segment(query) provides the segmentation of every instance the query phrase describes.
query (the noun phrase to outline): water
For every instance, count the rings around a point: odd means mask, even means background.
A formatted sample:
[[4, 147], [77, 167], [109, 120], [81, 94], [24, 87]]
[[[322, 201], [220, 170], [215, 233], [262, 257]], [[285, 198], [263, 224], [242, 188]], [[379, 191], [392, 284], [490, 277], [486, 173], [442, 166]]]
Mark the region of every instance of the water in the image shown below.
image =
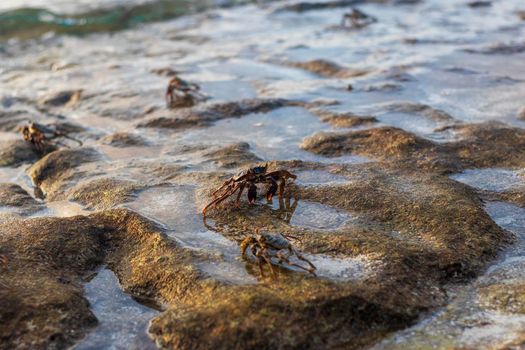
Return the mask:
[[122, 291], [117, 278], [109, 269], [103, 267], [91, 281], [86, 284], [84, 294], [90, 303], [92, 310], [99, 322], [98, 326], [73, 349], [80, 350], [106, 349], [111, 350], [138, 349], [157, 349], [153, 342], [147, 335], [148, 322], [160, 312], [144, 306]]
[[488, 169], [475, 169], [467, 170], [462, 173], [451, 176], [451, 178], [455, 180], [476, 188], [494, 192], [504, 192], [512, 190], [521, 189], [525, 189], [525, 173], [521, 170], [515, 170], [490, 168]]
[[291, 218], [290, 225], [305, 228], [317, 230], [324, 230], [331, 231], [339, 229], [350, 222], [353, 216], [344, 211], [338, 210], [326, 205], [319, 203], [304, 201], [300, 201], [295, 209]]
[[[92, 176], [113, 176], [143, 183], [149, 187], [125, 206], [162, 224], [168, 235], [182, 247], [200, 252], [207, 258], [194, 263], [204, 276], [233, 284], [258, 283], [239, 258], [238, 244], [203, 225], [199, 212], [204, 200], [197, 195], [198, 181], [171, 179], [169, 173], [159, 176], [153, 169], [178, 165], [190, 174], [218, 170], [204, 154], [231, 143], [248, 142], [251, 151], [262, 160], [297, 160], [325, 163], [360, 163], [374, 160], [357, 157], [323, 158], [298, 148], [304, 138], [318, 132], [340, 132], [300, 106], [215, 122], [210, 128], [187, 130], [155, 130], [134, 127], [146, 118], [145, 111], [156, 107], [159, 116], [171, 116], [165, 109], [163, 97], [169, 78], [153, 71], [169, 67], [185, 78], [199, 84], [212, 103], [249, 98], [277, 97], [309, 101], [318, 99], [335, 100], [340, 103], [326, 108], [335, 111], [377, 116], [381, 125], [392, 125], [433, 140], [448, 141], [455, 136], [436, 132], [435, 128], [458, 123], [497, 120], [524, 128], [525, 123], [516, 118], [525, 94], [525, 53], [507, 54], [471, 53], [498, 44], [520, 44], [525, 36], [525, 26], [514, 12], [524, 7], [521, 0], [494, 1], [490, 8], [476, 10], [466, 6], [467, 1], [427, 0], [413, 6], [368, 3], [358, 7], [379, 20], [363, 30], [349, 31], [335, 29], [346, 9], [340, 8], [302, 13], [272, 12], [279, 3], [263, 8], [254, 5], [214, 9], [213, 14], [195, 14], [225, 1], [132, 1], [114, 0], [82, 1], [5, 0], [0, 3], [0, 113], [20, 111], [33, 118], [55, 121], [58, 114], [86, 127], [86, 145], [97, 147], [106, 157], [101, 161], [85, 167], [85, 181]], [[488, 203], [487, 211], [501, 226], [515, 232], [518, 242], [478, 280], [459, 292], [448, 308], [386, 341], [380, 348], [395, 348], [394, 344], [443, 344], [428, 337], [449, 336], [458, 344], [474, 348], [516, 335], [525, 328], [523, 317], [486, 310], [476, 303], [482, 283], [523, 281], [523, 247], [524, 210], [507, 203]], [[142, 343], [148, 321], [157, 313], [138, 304], [121, 291], [114, 274], [104, 268], [86, 287], [86, 295], [101, 323], [80, 347], [130, 347], [133, 342]], [[300, 229], [324, 231], [342, 230], [357, 217], [318, 202], [292, 201], [283, 210], [283, 220]], [[337, 281], [353, 281], [368, 277], [381, 269], [381, 263], [364, 256], [348, 258], [309, 253], [305, 256], [317, 265], [319, 276]], [[477, 188], [500, 192], [522, 188], [521, 171], [509, 169], [468, 170], [451, 178]], [[304, 70], [283, 65], [282, 61], [303, 61], [326, 58], [346, 67], [370, 72], [356, 79], [325, 78]], [[388, 111], [385, 105], [403, 101], [425, 104], [451, 114], [453, 121], [436, 121], [417, 114]], [[44, 112], [36, 101], [48, 95], [68, 89], [83, 89], [83, 99], [72, 108], [58, 108]], [[101, 137], [119, 131], [136, 132], [148, 142], [144, 147], [118, 148], [100, 144]], [[327, 171], [300, 171], [298, 183], [305, 186], [343, 185], [347, 179]], [[62, 201], [50, 203], [37, 215], [66, 216], [91, 213], [75, 203]], [[23, 168], [0, 168], [0, 181], [13, 182], [33, 191]], [[0, 135], [3, 140], [13, 139], [15, 134], [7, 130]], [[376, 89], [383, 84], [396, 85], [396, 89]], [[420, 196], [408, 183], [407, 194]], [[279, 210], [278, 201], [268, 210]]]
[[145, 23], [165, 20], [183, 15], [202, 11], [213, 7], [231, 5], [243, 2], [234, 0], [226, 1], [200, 0], [196, 1], [176, 0], [97, 0], [93, 1], [83, 0], [78, 1], [56, 0], [51, 1], [33, 0], [5, 0], [0, 5], [0, 40], [16, 37], [25, 39], [39, 36], [46, 32], [77, 35], [120, 30], [130, 28]]

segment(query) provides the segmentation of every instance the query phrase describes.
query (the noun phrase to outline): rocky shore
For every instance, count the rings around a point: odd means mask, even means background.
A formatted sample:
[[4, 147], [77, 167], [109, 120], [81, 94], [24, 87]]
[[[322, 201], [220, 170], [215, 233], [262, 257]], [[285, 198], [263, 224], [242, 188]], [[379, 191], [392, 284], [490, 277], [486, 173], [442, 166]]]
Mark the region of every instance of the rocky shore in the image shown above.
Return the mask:
[[[0, 142], [0, 349], [45, 349], [88, 348], [104, 322], [121, 331], [97, 347], [189, 349], [481, 349], [521, 348], [525, 340], [525, 276], [519, 267], [525, 264], [525, 134], [522, 114], [525, 79], [523, 43], [511, 39], [525, 34], [519, 1], [484, 6], [430, 1], [352, 1], [286, 2], [221, 9], [115, 33], [75, 37], [50, 34], [38, 39], [4, 42], [0, 48]], [[267, 203], [262, 185], [255, 206], [242, 197], [239, 209], [232, 204], [212, 208], [204, 221], [201, 212], [214, 189], [240, 171], [266, 162], [271, 170], [286, 169], [298, 176], [281, 197]], [[239, 243], [256, 229], [290, 236], [292, 244], [318, 268], [316, 277], [286, 266], [276, 266], [278, 279], [263, 278], [254, 259], [241, 259]], [[152, 314], [148, 324], [129, 325], [113, 311], [100, 314], [86, 289], [106, 269], [116, 276], [121, 292]], [[24, 141], [17, 128], [30, 120], [51, 126], [82, 142], [81, 146], [67, 140], [43, 151]], [[168, 109], [163, 97], [170, 78], [176, 75], [199, 85], [206, 98], [191, 107]], [[378, 19], [364, 28], [340, 27], [341, 16], [353, 5]], [[96, 300], [110, 299], [95, 288]], [[430, 12], [426, 21], [412, 14]], [[136, 336], [150, 337], [138, 346]]]

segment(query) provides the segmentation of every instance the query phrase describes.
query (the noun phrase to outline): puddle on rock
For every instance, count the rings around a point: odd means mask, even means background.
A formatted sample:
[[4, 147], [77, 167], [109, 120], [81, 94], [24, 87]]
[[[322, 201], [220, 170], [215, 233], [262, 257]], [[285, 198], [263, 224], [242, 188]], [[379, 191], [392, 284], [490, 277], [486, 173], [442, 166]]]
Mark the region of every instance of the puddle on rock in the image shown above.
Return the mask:
[[150, 320], [156, 316], [159, 312], [144, 306], [122, 291], [117, 278], [113, 272], [104, 267], [85, 287], [85, 296], [90, 303], [93, 312], [99, 321], [99, 325], [73, 349], [78, 350], [93, 350], [97, 349], [128, 350], [156, 349], [154, 342], [146, 335]]
[[33, 217], [69, 217], [81, 215], [87, 216], [93, 213], [86, 209], [81, 205], [75, 202], [73, 202], [66, 200], [61, 201], [47, 202], [45, 204], [46, 208], [30, 216]]
[[296, 183], [300, 185], [307, 186], [330, 185], [334, 185], [347, 183], [349, 181], [346, 177], [328, 172], [329, 171], [313, 170], [308, 170], [306, 171], [302, 171], [296, 172], [297, 178]]
[[160, 187], [148, 189], [140, 193], [135, 201], [125, 205], [129, 208], [166, 226], [168, 230], [167, 234], [185, 248], [201, 251], [217, 258], [206, 263], [202, 262], [195, 265], [206, 275], [225, 282], [236, 283], [255, 283], [254, 278], [247, 273], [243, 263], [238, 260], [240, 253], [237, 243], [228, 239], [221, 235], [206, 228], [203, 223], [202, 216], [195, 203], [194, 186], [180, 186], [171, 187]]
[[525, 173], [521, 171], [493, 168], [487, 169], [475, 169], [467, 170], [461, 173], [450, 176], [450, 178], [475, 188], [495, 192], [505, 192], [513, 189], [525, 187]]
[[330, 206], [319, 203], [304, 201], [299, 201], [290, 221], [290, 225], [298, 227], [316, 230], [336, 230], [348, 224], [353, 218], [349, 213], [330, 207]]
[[365, 256], [360, 256], [352, 258], [340, 258], [332, 257], [320, 254], [316, 255], [308, 254], [303, 255], [317, 267], [316, 273], [319, 277], [323, 277], [338, 281], [357, 280], [368, 276], [377, 268], [377, 264]]

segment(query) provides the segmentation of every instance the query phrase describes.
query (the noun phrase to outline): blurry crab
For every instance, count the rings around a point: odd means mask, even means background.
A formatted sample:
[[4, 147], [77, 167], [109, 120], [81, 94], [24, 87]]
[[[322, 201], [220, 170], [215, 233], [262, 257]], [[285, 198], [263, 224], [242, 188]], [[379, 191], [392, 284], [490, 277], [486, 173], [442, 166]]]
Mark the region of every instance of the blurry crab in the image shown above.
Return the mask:
[[172, 108], [191, 107], [201, 101], [205, 100], [207, 98], [199, 91], [200, 87], [196, 84], [187, 82], [179, 77], [175, 76], [170, 81], [166, 91], [166, 102], [168, 108]]
[[68, 147], [67, 145], [59, 141], [60, 138], [72, 140], [82, 147], [82, 142], [69, 136], [65, 133], [57, 130], [56, 128], [39, 124], [34, 122], [29, 122], [28, 124], [23, 126], [18, 129], [22, 134], [25, 141], [31, 144], [31, 145], [37, 152], [44, 153], [49, 149], [53, 149], [58, 146]]
[[341, 26], [345, 28], [358, 28], [356, 29], [362, 28], [376, 22], [378, 20], [355, 8], [352, 8], [351, 12], [344, 14], [342, 18], [342, 22]]
[[[315, 276], [316, 267], [296, 250], [287, 238], [281, 234], [277, 234], [259, 233], [257, 229], [255, 233], [246, 237], [240, 244], [241, 254], [243, 258], [246, 258], [246, 252], [249, 248], [251, 252], [257, 259], [261, 275], [264, 279], [265, 276], [263, 268], [264, 263], [268, 264], [272, 277], [276, 279], [276, 274], [272, 265], [283, 265], [294, 266], [306, 271]], [[289, 260], [294, 257], [307, 263], [307, 267], [300, 265]]]
[[202, 212], [205, 217], [208, 208], [216, 206], [238, 191], [234, 206], [238, 207], [243, 191], [247, 188], [247, 194], [250, 205], [256, 202], [257, 196], [257, 184], [265, 183], [269, 185], [266, 197], [268, 201], [272, 201], [273, 196], [278, 192], [279, 198], [282, 198], [285, 188], [287, 179], [295, 180], [298, 177], [286, 170], [279, 170], [271, 172], [267, 172], [268, 164], [261, 166], [257, 166], [244, 171], [224, 182], [222, 186], [215, 190], [212, 195], [215, 198], [203, 208]]

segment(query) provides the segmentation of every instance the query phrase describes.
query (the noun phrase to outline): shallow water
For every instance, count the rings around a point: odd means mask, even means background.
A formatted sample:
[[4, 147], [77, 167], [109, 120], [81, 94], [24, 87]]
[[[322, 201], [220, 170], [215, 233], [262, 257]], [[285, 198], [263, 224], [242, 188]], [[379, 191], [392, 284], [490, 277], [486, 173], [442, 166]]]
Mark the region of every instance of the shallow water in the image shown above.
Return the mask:
[[331, 231], [339, 229], [351, 221], [352, 217], [349, 213], [342, 211], [320, 203], [304, 201], [300, 201], [294, 211], [290, 221], [290, 225], [305, 228], [320, 230], [327, 230]]
[[515, 189], [520, 189], [525, 187], [525, 173], [521, 170], [497, 169], [490, 168], [488, 169], [475, 169], [467, 170], [462, 173], [451, 176], [451, 178], [455, 180], [476, 188], [489, 191], [498, 192], [503, 192]]
[[[127, 179], [144, 180], [150, 185], [157, 180], [140, 166], [140, 162], [187, 166], [188, 171], [218, 170], [203, 154], [232, 143], [247, 142], [255, 155], [264, 160], [297, 160], [325, 163], [362, 163], [374, 160], [356, 156], [327, 158], [306, 152], [298, 147], [303, 139], [318, 132], [339, 132], [303, 108], [290, 107], [217, 122], [209, 128], [180, 131], [135, 129], [149, 108], [158, 108], [168, 117], [163, 98], [168, 78], [152, 71], [166, 67], [180, 72], [182, 77], [200, 84], [211, 103], [259, 97], [276, 97], [309, 101], [317, 99], [336, 100], [339, 104], [324, 108], [335, 111], [377, 116], [381, 125], [392, 125], [442, 143], [454, 139], [456, 135], [434, 130], [453, 123], [498, 120], [524, 128], [525, 122], [515, 118], [525, 95], [525, 53], [475, 53], [471, 50], [485, 50], [498, 43], [522, 44], [525, 26], [514, 12], [524, 7], [522, 0], [494, 1], [490, 8], [472, 9], [463, 0], [426, 0], [417, 5], [363, 4], [358, 8], [376, 17], [378, 22], [359, 31], [336, 28], [346, 8], [299, 13], [272, 13], [277, 3], [265, 9], [253, 5], [215, 10], [211, 14], [184, 16], [163, 23], [136, 25], [200, 11], [212, 2], [186, 2], [182, 8], [172, 1], [169, 11], [160, 11], [165, 1], [149, 1], [146, 7], [137, 6], [147, 1], [108, 0], [69, 2], [62, 0], [1, 1], [2, 16], [23, 15], [22, 21], [35, 21], [35, 27], [5, 22], [0, 23], [0, 40], [9, 37], [35, 38], [29, 41], [12, 40], [0, 42], [0, 113], [21, 110], [37, 120], [53, 119], [53, 112], [90, 128], [86, 144], [100, 150], [106, 158], [87, 169]], [[489, 279], [501, 280], [507, 275], [522, 281], [525, 262], [521, 237], [524, 217], [522, 209], [503, 203], [488, 203], [487, 210], [500, 225], [517, 233], [517, 243], [474, 284], [468, 286], [452, 300], [449, 314], [446, 309], [378, 346], [392, 349], [395, 343], [428, 342], [427, 334], [450, 335], [457, 343], [476, 348], [524, 330], [523, 318], [480, 310], [474, 301], [480, 283]], [[196, 194], [197, 184], [158, 186], [157, 182], [124, 206], [163, 224], [169, 236], [185, 248], [208, 254], [209, 259], [195, 264], [204, 276], [232, 284], [257, 283], [257, 279], [246, 270], [246, 262], [240, 261], [238, 244], [203, 225]], [[111, 271], [103, 270], [85, 288], [101, 324], [81, 346], [129, 346], [143, 330], [155, 312], [133, 303], [121, 290]], [[298, 228], [333, 231], [351, 224], [356, 217], [320, 203], [300, 201], [295, 208], [283, 208], [283, 220]], [[309, 254], [321, 277], [339, 281], [363, 279], [381, 267], [362, 256], [349, 259]], [[451, 178], [477, 188], [499, 192], [523, 187], [521, 172], [509, 169], [468, 170]], [[278, 63], [283, 60], [303, 61], [325, 58], [351, 69], [367, 70], [369, 74], [356, 78], [327, 78]], [[68, 89], [83, 89], [83, 100], [72, 108], [57, 108], [45, 115], [29, 102]], [[451, 114], [455, 120], [439, 122], [418, 114], [387, 111], [387, 103], [404, 101], [426, 104]], [[102, 147], [98, 138], [119, 131], [137, 131], [150, 145], [130, 148]], [[325, 171], [303, 171], [296, 182], [305, 186], [344, 185], [346, 178]], [[91, 213], [75, 203], [62, 201], [50, 203], [35, 216], [67, 216]], [[32, 192], [31, 184], [22, 167], [15, 169], [0, 168], [0, 181], [19, 183]], [[489, 321], [483, 326], [457, 327], [455, 319]], [[134, 9], [128, 19], [118, 20], [123, 12], [115, 7], [124, 4]], [[64, 36], [48, 32], [77, 34], [99, 33], [85, 36]], [[2, 139], [13, 139], [14, 133], [0, 133]], [[19, 9], [28, 6], [46, 8], [28, 11]], [[279, 210], [279, 201], [273, 201], [273, 210]], [[114, 329], [115, 339], [106, 338]], [[396, 88], [381, 89], [387, 83]], [[402, 241], [403, 235], [391, 233]], [[104, 33], [128, 28], [118, 33]]]
[[73, 349], [80, 350], [109, 349], [113, 350], [136, 349], [156, 349], [154, 343], [147, 335], [147, 330], [150, 320], [160, 312], [140, 304], [130, 296], [122, 291], [117, 278], [111, 270], [104, 268], [97, 273], [97, 275], [85, 285], [85, 296], [90, 303], [93, 312], [99, 321], [98, 326]]

